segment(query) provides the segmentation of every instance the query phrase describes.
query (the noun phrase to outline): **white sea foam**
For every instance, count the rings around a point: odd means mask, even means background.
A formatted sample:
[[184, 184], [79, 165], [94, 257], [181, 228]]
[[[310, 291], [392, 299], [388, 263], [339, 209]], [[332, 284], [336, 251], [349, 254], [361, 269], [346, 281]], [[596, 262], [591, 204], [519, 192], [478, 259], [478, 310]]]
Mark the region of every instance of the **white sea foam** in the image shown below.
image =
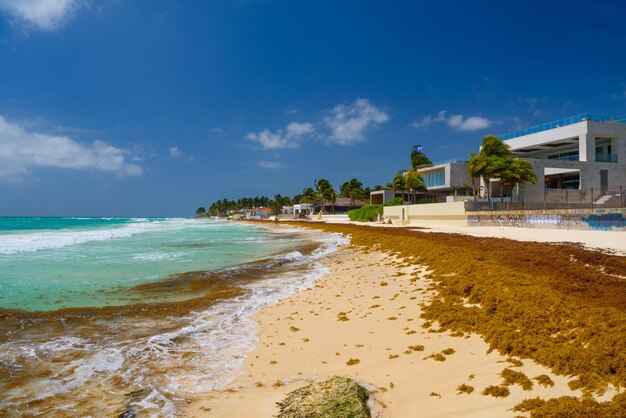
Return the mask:
[[[34, 384], [39, 388], [37, 398], [41, 399], [66, 393], [77, 393], [92, 385], [105, 385], [108, 380], [117, 376], [133, 386], [146, 389], [148, 394], [132, 403], [133, 409], [155, 416], [176, 416], [175, 400], [185, 398], [185, 393], [206, 392], [225, 387], [243, 373], [243, 367], [246, 355], [254, 350], [257, 342], [256, 331], [257, 325], [252, 318], [262, 307], [273, 304], [298, 292], [313, 287], [316, 281], [329, 271], [321, 264], [321, 258], [335, 251], [349, 240], [337, 234], [317, 235], [311, 234], [310, 238], [319, 241], [321, 245], [308, 256], [294, 250], [278, 258], [292, 265], [306, 268], [278, 270], [267, 278], [255, 281], [245, 285], [247, 292], [239, 296], [214, 305], [203, 311], [194, 313], [185, 318], [169, 319], [179, 324], [179, 328], [167, 326], [168, 332], [156, 332], [148, 336], [121, 341], [111, 336], [102, 340], [104, 336], [88, 341], [80, 338], [68, 336], [37, 344], [37, 353], [53, 357], [80, 350], [86, 355], [71, 361], [50, 378], [45, 378]], [[136, 318], [124, 326], [140, 328], [144, 325], [159, 330], [158, 324], [141, 322], [146, 318]], [[101, 391], [107, 386], [97, 386], [89, 390]]]
[[0, 240], [0, 254], [13, 254], [51, 249], [57, 249], [69, 246], [95, 241], [103, 241], [121, 238], [127, 238], [137, 234], [153, 231], [203, 227], [208, 229], [214, 227], [215, 223], [183, 219], [170, 219], [157, 221], [141, 218], [136, 218], [131, 223], [108, 228], [54, 230], [18, 233], [4, 234]]

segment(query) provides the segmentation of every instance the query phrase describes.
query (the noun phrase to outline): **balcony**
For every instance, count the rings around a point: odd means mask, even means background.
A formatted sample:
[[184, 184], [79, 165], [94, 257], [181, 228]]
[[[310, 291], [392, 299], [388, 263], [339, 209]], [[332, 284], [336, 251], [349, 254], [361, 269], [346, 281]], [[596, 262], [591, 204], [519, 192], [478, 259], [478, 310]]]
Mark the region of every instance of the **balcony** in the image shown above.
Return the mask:
[[600, 162], [617, 163], [617, 155], [615, 154], [596, 154], [595, 158], [596, 162]]

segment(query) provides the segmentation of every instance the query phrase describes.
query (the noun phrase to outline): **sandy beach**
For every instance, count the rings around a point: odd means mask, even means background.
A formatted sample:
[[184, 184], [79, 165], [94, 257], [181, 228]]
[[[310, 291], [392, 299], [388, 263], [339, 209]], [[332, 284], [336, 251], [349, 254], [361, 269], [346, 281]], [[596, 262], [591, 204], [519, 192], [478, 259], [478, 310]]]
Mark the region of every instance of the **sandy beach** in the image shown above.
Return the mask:
[[[331, 271], [312, 288], [264, 309], [253, 318], [258, 324], [256, 350], [246, 358], [243, 375], [223, 390], [201, 397], [190, 405], [183, 415], [198, 417], [271, 417], [279, 413], [276, 404], [288, 393], [311, 382], [320, 381], [336, 375], [352, 377], [371, 391], [370, 406], [374, 417], [485, 417], [528, 416], [512, 409], [523, 400], [538, 397], [546, 399], [564, 396], [582, 397], [583, 391], [567, 386], [572, 377], [554, 374], [549, 368], [530, 359], [498, 354], [478, 333], [443, 330], [436, 321], [428, 321], [422, 317], [424, 309], [438, 294], [428, 267], [414, 258], [391, 255], [373, 245], [368, 251], [362, 247], [348, 246], [327, 258], [324, 263]], [[523, 388], [518, 384], [504, 384], [501, 373], [506, 369], [521, 372], [531, 380], [532, 388]], [[502, 398], [481, 394], [488, 386], [508, 387], [510, 394]], [[537, 376], [549, 377], [554, 386], [538, 384]], [[615, 391], [610, 387], [598, 400], [610, 400]], [[468, 302], [467, 308], [477, 307]], [[467, 392], [460, 391], [464, 384]]]

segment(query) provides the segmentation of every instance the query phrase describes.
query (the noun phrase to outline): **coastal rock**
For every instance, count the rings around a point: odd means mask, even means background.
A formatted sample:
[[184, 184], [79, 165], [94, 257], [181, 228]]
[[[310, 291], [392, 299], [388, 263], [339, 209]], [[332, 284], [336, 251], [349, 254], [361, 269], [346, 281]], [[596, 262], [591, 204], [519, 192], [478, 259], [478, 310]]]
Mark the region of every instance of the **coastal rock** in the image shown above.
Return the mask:
[[278, 418], [334, 418], [338, 417], [351, 418], [370, 418], [371, 414], [366, 402], [369, 397], [368, 391], [363, 387], [350, 378], [336, 376], [325, 381], [308, 385], [289, 393], [283, 401], [278, 402], [279, 410]]

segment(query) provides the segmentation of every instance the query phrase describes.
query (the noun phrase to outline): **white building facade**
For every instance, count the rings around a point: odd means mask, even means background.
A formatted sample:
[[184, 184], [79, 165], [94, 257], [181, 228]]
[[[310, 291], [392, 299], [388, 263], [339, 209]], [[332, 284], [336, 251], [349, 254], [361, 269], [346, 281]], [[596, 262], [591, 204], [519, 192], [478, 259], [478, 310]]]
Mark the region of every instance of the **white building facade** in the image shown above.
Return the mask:
[[593, 190], [597, 196], [618, 193], [620, 187], [626, 187], [626, 125], [617, 119], [586, 114], [576, 116], [505, 135], [501, 137], [510, 148], [514, 155], [528, 160], [532, 165], [538, 180], [537, 184], [524, 184], [523, 189], [524, 194], [543, 191], [547, 189], [568, 189]]

